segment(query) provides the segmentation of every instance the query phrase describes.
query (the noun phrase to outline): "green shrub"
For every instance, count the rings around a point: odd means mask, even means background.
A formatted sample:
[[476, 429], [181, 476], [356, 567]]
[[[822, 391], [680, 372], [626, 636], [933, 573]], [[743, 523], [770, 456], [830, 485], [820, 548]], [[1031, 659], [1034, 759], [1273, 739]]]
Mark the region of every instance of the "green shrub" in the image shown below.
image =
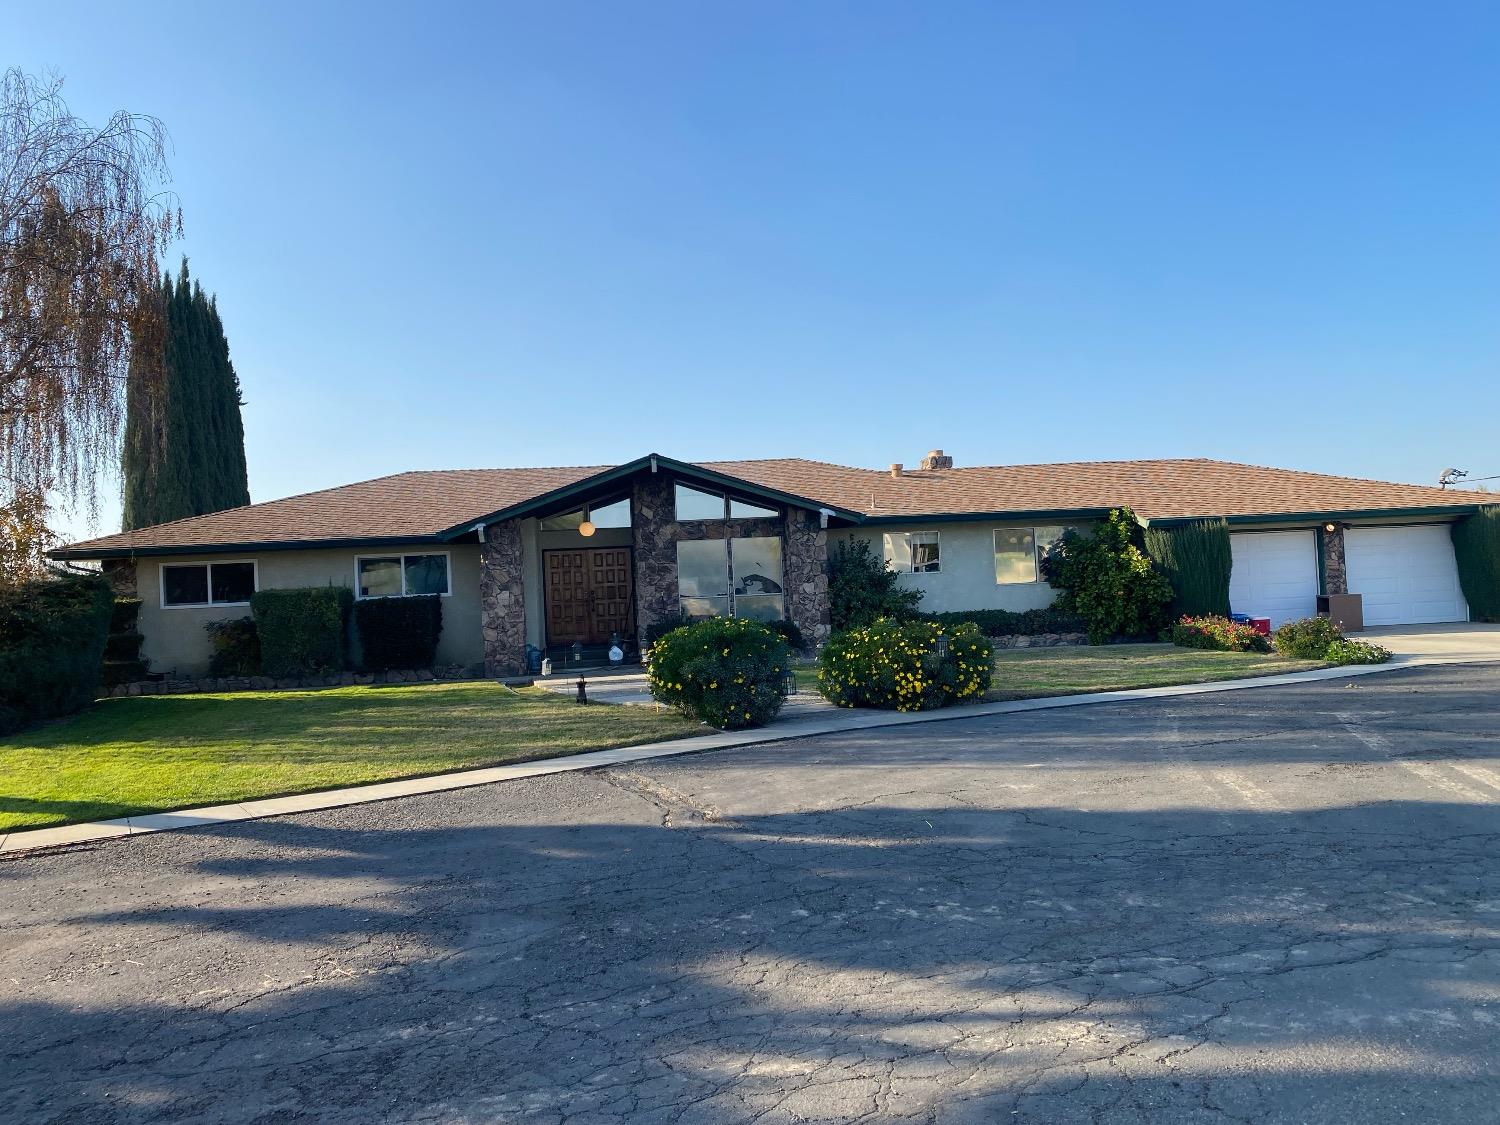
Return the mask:
[[365, 668], [372, 671], [432, 668], [442, 627], [441, 597], [437, 594], [416, 596], [375, 598], [355, 602], [354, 614]]
[[116, 598], [113, 605], [102, 670], [102, 685], [109, 689], [119, 684], [145, 679], [148, 675], [146, 663], [141, 660], [140, 653], [144, 638], [139, 632], [137, 625], [141, 602], [140, 598]]
[[1198, 520], [1171, 527], [1150, 527], [1145, 530], [1143, 538], [1146, 553], [1171, 584], [1174, 593], [1173, 612], [1179, 615], [1197, 617], [1206, 616], [1227, 617], [1230, 610], [1229, 590], [1232, 561], [1229, 526], [1223, 518]]
[[1075, 614], [1062, 612], [1053, 605], [1045, 608], [1022, 611], [991, 609], [963, 611], [947, 611], [922, 615], [922, 619], [950, 627], [967, 622], [974, 623], [985, 636], [994, 637], [1018, 635], [1032, 636], [1051, 633], [1086, 633], [1086, 622]]
[[1249, 626], [1221, 616], [1207, 616], [1193, 617], [1184, 615], [1171, 628], [1170, 639], [1176, 646], [1218, 651], [1249, 652], [1269, 652], [1271, 648], [1270, 640]]
[[277, 678], [325, 674], [343, 671], [352, 593], [347, 587], [325, 587], [262, 590], [252, 595], [251, 608], [261, 648], [261, 667], [263, 674]]
[[1325, 658], [1329, 663], [1338, 665], [1361, 664], [1378, 664], [1388, 662], [1393, 655], [1390, 650], [1374, 643], [1347, 639], [1342, 639], [1332, 643], [1326, 651]]
[[1136, 543], [1140, 528], [1128, 509], [1115, 509], [1085, 537], [1069, 531], [1041, 564], [1045, 581], [1062, 592], [1055, 604], [1056, 610], [1083, 618], [1090, 644], [1103, 644], [1117, 637], [1156, 637], [1169, 624], [1173, 589]]
[[255, 620], [249, 616], [224, 620], [206, 622], [205, 628], [209, 635], [211, 650], [208, 672], [211, 677], [245, 677], [261, 674], [261, 648]]
[[770, 629], [784, 639], [793, 653], [803, 651], [807, 646], [805, 639], [799, 627], [789, 619], [778, 619], [766, 623]]
[[868, 627], [838, 633], [820, 653], [819, 691], [831, 702], [842, 707], [869, 707], [910, 711], [933, 709], [964, 700], [977, 700], [991, 685], [993, 651], [989, 642], [972, 622], [950, 627], [933, 622], [880, 621]]
[[1336, 642], [1343, 640], [1343, 634], [1335, 624], [1327, 618], [1313, 617], [1284, 624], [1276, 630], [1273, 640], [1276, 651], [1283, 655], [1299, 659], [1325, 660], [1331, 646]]
[[661, 618], [651, 623], [645, 631], [645, 640], [648, 647], [652, 647], [663, 637], [669, 633], [693, 623], [688, 617], [679, 611], [677, 614]]
[[9, 731], [84, 708], [96, 697], [101, 681], [104, 651], [114, 605], [112, 588], [102, 576], [63, 577], [0, 588], [0, 731]]
[[1451, 532], [1462, 590], [1468, 604], [1472, 621], [1500, 622], [1500, 505], [1486, 505], [1477, 514], [1451, 525]]
[[777, 715], [784, 701], [785, 684], [791, 659], [786, 640], [764, 624], [743, 618], [716, 617], [674, 630], [659, 639], [652, 647], [649, 681], [653, 697], [717, 728], [731, 730], [764, 725]]
[[837, 550], [830, 559], [829, 596], [832, 629], [836, 632], [870, 625], [883, 618], [900, 620], [914, 617], [922, 598], [922, 591], [900, 587], [898, 574], [890, 569], [868, 541], [856, 539], [851, 541], [840, 541]]

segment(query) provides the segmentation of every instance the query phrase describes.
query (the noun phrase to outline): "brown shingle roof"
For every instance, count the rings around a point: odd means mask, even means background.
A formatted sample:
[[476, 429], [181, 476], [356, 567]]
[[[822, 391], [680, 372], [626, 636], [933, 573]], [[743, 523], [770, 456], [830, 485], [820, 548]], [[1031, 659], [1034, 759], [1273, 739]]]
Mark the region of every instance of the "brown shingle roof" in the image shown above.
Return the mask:
[[[1489, 494], [1382, 482], [1202, 459], [1095, 462], [959, 468], [935, 471], [909, 471], [897, 479], [885, 472], [790, 458], [700, 463], [701, 467], [760, 486], [873, 518], [1085, 510], [1127, 506], [1149, 519], [1213, 515], [1238, 516], [1379, 511], [1491, 503]], [[87, 559], [91, 552], [150, 551], [278, 544], [314, 545], [355, 540], [420, 540], [590, 478], [613, 466], [408, 472], [76, 543], [59, 554]]]

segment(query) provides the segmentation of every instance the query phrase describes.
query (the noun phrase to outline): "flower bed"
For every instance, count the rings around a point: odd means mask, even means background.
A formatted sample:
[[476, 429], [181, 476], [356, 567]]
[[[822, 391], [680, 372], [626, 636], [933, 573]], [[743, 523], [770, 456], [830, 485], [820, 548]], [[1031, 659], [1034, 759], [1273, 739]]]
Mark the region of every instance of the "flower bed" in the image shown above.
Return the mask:
[[1172, 627], [1171, 640], [1176, 646], [1217, 651], [1250, 652], [1271, 652], [1270, 640], [1249, 625], [1235, 622], [1228, 618], [1215, 615], [1192, 616], [1184, 615]]

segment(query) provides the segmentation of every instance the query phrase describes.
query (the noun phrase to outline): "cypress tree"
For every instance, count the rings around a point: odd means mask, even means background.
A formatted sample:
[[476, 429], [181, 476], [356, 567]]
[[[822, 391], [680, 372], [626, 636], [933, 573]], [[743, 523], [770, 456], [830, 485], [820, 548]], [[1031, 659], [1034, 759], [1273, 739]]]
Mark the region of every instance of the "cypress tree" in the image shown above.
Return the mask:
[[123, 448], [124, 506], [123, 528], [127, 530], [248, 504], [249, 497], [241, 414], [241, 392], [216, 304], [189, 275], [186, 260], [177, 278], [163, 278], [157, 330], [135, 338], [127, 382], [126, 434]]

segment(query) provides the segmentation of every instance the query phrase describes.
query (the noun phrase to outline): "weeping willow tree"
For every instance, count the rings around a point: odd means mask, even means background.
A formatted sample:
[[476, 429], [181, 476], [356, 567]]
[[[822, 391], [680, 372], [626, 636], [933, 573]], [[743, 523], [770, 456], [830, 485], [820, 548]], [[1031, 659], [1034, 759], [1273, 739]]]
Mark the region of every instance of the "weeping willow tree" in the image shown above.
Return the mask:
[[1229, 588], [1232, 563], [1229, 528], [1224, 519], [1203, 519], [1168, 527], [1148, 527], [1144, 534], [1145, 547], [1154, 564], [1168, 577], [1174, 592], [1174, 613], [1178, 615], [1227, 615], [1229, 611]]
[[1469, 606], [1472, 620], [1488, 622], [1500, 622], [1500, 505], [1486, 505], [1476, 514], [1454, 524], [1451, 530], [1461, 587]]
[[[163, 189], [168, 180], [165, 130], [156, 118], [119, 111], [98, 128], [73, 115], [61, 95], [61, 79], [34, 77], [12, 68], [0, 78], [0, 508], [15, 528], [32, 527], [49, 494], [96, 511], [100, 477], [116, 465], [131, 340], [153, 333], [160, 255], [181, 232], [181, 215]], [[16, 557], [34, 557], [34, 550], [13, 550]]]

